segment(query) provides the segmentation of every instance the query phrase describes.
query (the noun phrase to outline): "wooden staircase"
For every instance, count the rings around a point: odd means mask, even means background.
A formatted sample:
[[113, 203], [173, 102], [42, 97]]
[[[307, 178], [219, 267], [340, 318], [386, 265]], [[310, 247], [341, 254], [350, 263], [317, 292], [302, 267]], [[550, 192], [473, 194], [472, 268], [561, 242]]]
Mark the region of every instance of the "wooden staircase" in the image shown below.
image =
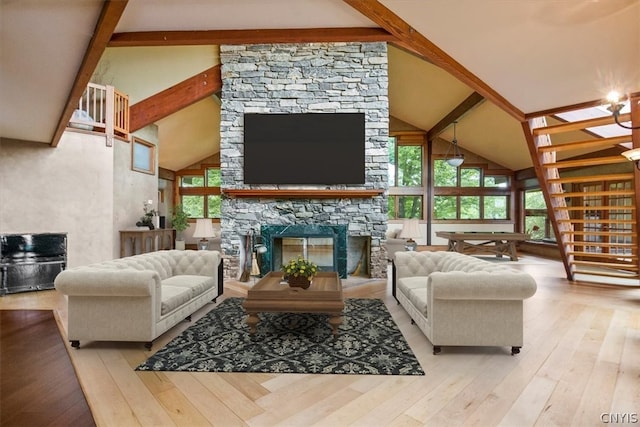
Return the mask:
[[[639, 219], [637, 213], [640, 171], [620, 153], [631, 147], [640, 147], [640, 130], [629, 130], [627, 135], [610, 137], [600, 137], [587, 129], [615, 123], [611, 115], [574, 122], [563, 122], [556, 116], [549, 114], [528, 119], [523, 126], [540, 185], [543, 192], [568, 279], [607, 283], [640, 285], [640, 262], [638, 256], [638, 241]], [[633, 126], [639, 126], [638, 96], [632, 99], [632, 113], [619, 116], [621, 122], [633, 120]]]

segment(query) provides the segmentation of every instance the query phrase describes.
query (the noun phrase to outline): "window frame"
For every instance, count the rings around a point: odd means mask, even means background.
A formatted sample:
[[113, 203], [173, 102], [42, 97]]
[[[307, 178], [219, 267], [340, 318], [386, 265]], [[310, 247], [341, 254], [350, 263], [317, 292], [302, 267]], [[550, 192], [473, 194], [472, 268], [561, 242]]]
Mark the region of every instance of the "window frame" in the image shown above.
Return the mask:
[[[551, 243], [555, 242], [554, 232], [549, 215], [549, 211], [546, 205], [542, 188], [538, 186], [536, 187], [526, 188], [521, 190], [521, 215], [522, 219], [521, 228], [525, 233], [530, 233], [531, 230], [527, 230], [526, 225], [526, 218], [531, 216], [532, 217], [536, 216], [540, 217], [544, 217], [544, 222], [543, 237], [540, 239], [530, 239], [527, 241], [536, 242], [542, 242], [547, 241]], [[542, 196], [543, 201], [545, 201], [545, 208], [527, 208], [526, 203], [526, 192], [540, 192]]]
[[[465, 161], [462, 166], [456, 168], [456, 186], [436, 186], [436, 166], [435, 168], [436, 161], [445, 161], [445, 155], [434, 155], [430, 164], [432, 171], [431, 202], [432, 210], [431, 214], [433, 219], [434, 224], [468, 223], [491, 224], [513, 224], [515, 215], [513, 199], [514, 195], [513, 185], [514, 179], [514, 173], [506, 169], [490, 169], [488, 164], [482, 163], [474, 163]], [[506, 197], [506, 212], [507, 218], [501, 219], [485, 218], [485, 196], [502, 196]], [[438, 219], [436, 215], [436, 198], [442, 196], [455, 197], [456, 209], [455, 214], [455, 218], [445, 219]], [[461, 216], [461, 197], [479, 197], [479, 219], [463, 219]], [[462, 186], [461, 172], [466, 169], [475, 169], [480, 171], [478, 186]], [[485, 187], [485, 179], [490, 176], [503, 176], [508, 178], [509, 185], [505, 188], [495, 187]]]
[[421, 131], [408, 131], [404, 132], [390, 132], [389, 139], [395, 138], [394, 151], [394, 155], [396, 160], [393, 183], [398, 184], [398, 170], [397, 163], [399, 146], [418, 146], [422, 149], [421, 158], [421, 185], [417, 186], [411, 186], [389, 185], [388, 190], [389, 205], [393, 199], [394, 212], [388, 212], [388, 221], [401, 221], [408, 218], [398, 216], [399, 210], [399, 199], [403, 197], [421, 197], [421, 203], [420, 213], [417, 218], [422, 221], [425, 220], [425, 212], [428, 192], [427, 189], [427, 161], [428, 153], [426, 141], [426, 133]]
[[[213, 169], [220, 169], [220, 163], [208, 163], [203, 165], [198, 169], [186, 169], [176, 172], [177, 190], [177, 197], [179, 203], [183, 203], [183, 196], [194, 196], [203, 198], [203, 216], [190, 216], [189, 219], [192, 223], [195, 219], [202, 218], [210, 219], [214, 222], [220, 222], [220, 217], [211, 217], [209, 214], [209, 205], [208, 200], [209, 196], [215, 196], [222, 197], [221, 186], [210, 186], [208, 180], [208, 170]], [[182, 186], [182, 179], [185, 177], [202, 177], [204, 186]]]
[[[134, 136], [132, 139], [131, 148], [131, 169], [134, 171], [154, 175], [156, 174], [156, 146], [150, 142]], [[146, 156], [144, 160], [146, 160], [144, 166], [137, 162], [136, 150], [141, 147], [147, 150]]]

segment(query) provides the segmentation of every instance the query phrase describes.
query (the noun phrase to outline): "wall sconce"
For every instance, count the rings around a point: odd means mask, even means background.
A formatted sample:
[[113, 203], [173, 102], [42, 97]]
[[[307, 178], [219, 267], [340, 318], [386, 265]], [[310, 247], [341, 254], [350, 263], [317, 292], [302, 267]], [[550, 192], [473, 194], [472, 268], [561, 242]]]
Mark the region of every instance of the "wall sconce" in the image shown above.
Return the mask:
[[621, 153], [621, 154], [629, 160], [635, 162], [636, 168], [640, 170], [640, 148], [636, 148], [634, 149], [628, 150]]
[[[456, 127], [457, 121], [453, 121], [453, 130], [454, 134], [453, 139], [445, 155], [445, 160], [449, 165], [454, 167], [458, 167], [462, 165], [464, 161], [464, 155], [461, 153], [457, 144], [456, 131]], [[453, 147], [453, 152], [451, 157], [449, 157], [449, 152]]]
[[633, 126], [628, 126], [620, 123], [619, 118], [620, 112], [626, 103], [620, 101], [620, 94], [615, 91], [611, 91], [607, 96], [607, 101], [611, 104], [607, 108], [613, 115], [615, 121], [617, 125], [626, 129], [636, 130], [640, 128], [640, 126], [635, 127]]

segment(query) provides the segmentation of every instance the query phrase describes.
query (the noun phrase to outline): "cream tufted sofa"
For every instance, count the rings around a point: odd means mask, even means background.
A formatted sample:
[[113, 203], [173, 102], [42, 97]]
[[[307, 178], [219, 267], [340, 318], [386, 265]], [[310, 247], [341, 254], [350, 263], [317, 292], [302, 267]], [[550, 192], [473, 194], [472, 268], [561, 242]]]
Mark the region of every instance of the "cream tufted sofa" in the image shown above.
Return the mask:
[[396, 252], [393, 265], [392, 293], [433, 345], [434, 354], [440, 353], [442, 346], [512, 346], [512, 354], [518, 354], [523, 344], [523, 300], [535, 294], [537, 287], [532, 275], [456, 252], [430, 252]]
[[190, 319], [191, 314], [223, 293], [222, 265], [220, 252], [215, 251], [167, 250], [132, 256], [65, 270], [57, 276], [54, 283], [57, 290], [68, 296], [68, 338], [74, 347], [80, 347], [80, 341], [136, 341], [145, 342], [147, 348], [151, 348], [152, 341], [185, 318]]

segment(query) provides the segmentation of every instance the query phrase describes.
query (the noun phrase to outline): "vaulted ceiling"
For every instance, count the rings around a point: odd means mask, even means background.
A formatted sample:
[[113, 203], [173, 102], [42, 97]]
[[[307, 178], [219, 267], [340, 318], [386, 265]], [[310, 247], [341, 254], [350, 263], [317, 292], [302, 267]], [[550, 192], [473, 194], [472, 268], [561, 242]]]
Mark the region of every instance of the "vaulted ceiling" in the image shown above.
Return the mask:
[[[507, 168], [518, 170], [532, 166], [520, 122], [533, 113], [601, 100], [612, 87], [624, 93], [640, 92], [640, 0], [548, 0], [526, 1], [483, 0], [223, 0], [137, 0], [104, 2], [100, 0], [0, 0], [0, 138], [56, 144], [79, 85], [94, 76], [130, 95], [132, 105], [219, 63], [217, 44], [268, 41], [317, 40], [337, 34], [344, 39], [352, 28], [368, 30], [362, 33], [389, 40], [389, 94], [391, 115], [413, 126], [452, 140], [451, 126], [445, 127], [464, 100], [484, 98], [458, 120], [457, 136], [460, 146]], [[160, 166], [176, 171], [219, 150], [219, 103], [213, 95], [157, 121], [160, 139]]]

